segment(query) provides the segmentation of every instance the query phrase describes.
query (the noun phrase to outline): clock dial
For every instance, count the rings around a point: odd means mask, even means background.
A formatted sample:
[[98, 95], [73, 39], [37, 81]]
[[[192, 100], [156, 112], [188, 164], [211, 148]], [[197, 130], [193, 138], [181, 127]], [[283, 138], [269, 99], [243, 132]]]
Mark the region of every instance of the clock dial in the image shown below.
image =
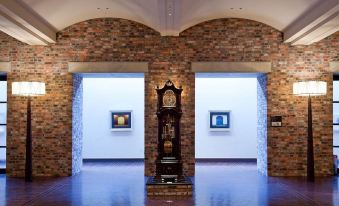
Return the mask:
[[168, 107], [175, 107], [176, 103], [176, 97], [173, 91], [171, 90], [166, 90], [163, 96], [163, 106]]

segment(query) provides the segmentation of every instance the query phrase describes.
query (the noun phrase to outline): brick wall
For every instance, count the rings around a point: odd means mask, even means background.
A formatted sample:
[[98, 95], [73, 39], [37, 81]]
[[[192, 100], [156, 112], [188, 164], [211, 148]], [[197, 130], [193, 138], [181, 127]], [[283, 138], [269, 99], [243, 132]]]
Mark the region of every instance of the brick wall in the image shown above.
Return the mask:
[[[3, 34], [0, 34], [0, 60], [12, 62], [13, 70], [8, 76], [8, 82], [24, 80], [39, 80], [47, 82], [47, 95], [33, 99], [33, 172], [35, 176], [72, 175], [72, 162], [76, 161], [72, 155], [72, 126], [73, 76], [67, 73], [67, 61], [149, 61], [149, 72], [145, 74], [145, 175], [154, 175], [156, 154], [156, 94], [154, 89], [157, 84], [162, 85], [168, 77], [177, 85], [183, 85], [183, 113], [181, 129], [182, 137], [182, 154], [184, 161], [184, 171], [186, 175], [194, 175], [194, 74], [190, 71], [191, 61], [272, 61], [273, 72], [267, 75], [268, 115], [282, 115], [285, 126], [280, 128], [268, 128], [267, 166], [269, 175], [306, 175], [306, 99], [291, 96], [292, 83], [296, 80], [314, 78], [326, 80], [329, 84], [329, 94], [314, 100], [314, 126], [316, 175], [331, 175], [332, 151], [332, 76], [328, 71], [329, 61], [338, 60], [338, 33], [314, 45], [293, 47], [282, 43], [282, 33], [262, 23], [241, 19], [220, 19], [202, 23], [186, 30], [178, 37], [161, 37], [159, 33], [143, 25], [123, 19], [93, 19], [73, 25], [59, 32], [57, 36], [57, 43], [46, 47], [25, 45]], [[26, 104], [23, 98], [9, 96], [8, 117], [7, 166], [9, 176], [23, 176], [25, 153], [25, 126]]]
[[332, 174], [331, 167], [333, 163], [331, 156], [333, 155], [332, 112], [332, 75], [329, 71], [329, 61], [336, 59], [338, 54], [338, 42], [333, 42], [333, 38], [338, 40], [338, 33], [323, 41], [308, 47], [304, 46], [290, 47], [286, 45], [280, 46], [280, 52], [276, 54], [272, 55], [274, 72], [268, 75], [268, 116], [283, 115], [283, 127], [278, 128], [272, 127], [268, 127], [268, 174], [276, 176], [298, 176], [306, 174], [307, 126], [307, 98], [292, 95], [292, 86], [294, 82], [301, 80], [316, 79], [328, 82], [328, 92], [326, 96], [317, 97], [313, 98], [313, 117], [315, 165], [316, 175], [328, 175]]
[[191, 72], [188, 64], [183, 62], [152, 62], [150, 66], [150, 71], [145, 76], [145, 121], [145, 175], [150, 176], [155, 173], [155, 164], [157, 152], [157, 129], [158, 123], [156, 114], [157, 100], [155, 89], [156, 85], [162, 87], [167, 79], [171, 79], [177, 87], [182, 86], [183, 90], [181, 98], [182, 107], [181, 128], [180, 132], [181, 136], [181, 153], [183, 161], [183, 166], [184, 174], [191, 176], [194, 175], [194, 160], [195, 156], [194, 149], [195, 144], [194, 139], [195, 135], [194, 130], [195, 111], [194, 100], [195, 95], [194, 91], [195, 85], [195, 75]]
[[14, 81], [41, 81], [46, 82], [46, 95], [41, 97], [34, 97], [32, 101], [32, 116], [33, 172], [33, 176], [62, 176], [71, 174], [72, 166], [72, 117], [72, 76], [65, 71], [61, 71], [54, 59], [57, 53], [52, 52], [52, 48], [36, 47], [25, 46], [20, 44], [16, 44], [9, 48], [9, 57], [12, 63], [12, 72], [8, 74], [8, 96], [7, 153], [7, 167], [9, 176], [24, 176], [25, 149], [26, 127], [26, 98], [20, 97], [15, 97], [11, 95], [11, 83]]

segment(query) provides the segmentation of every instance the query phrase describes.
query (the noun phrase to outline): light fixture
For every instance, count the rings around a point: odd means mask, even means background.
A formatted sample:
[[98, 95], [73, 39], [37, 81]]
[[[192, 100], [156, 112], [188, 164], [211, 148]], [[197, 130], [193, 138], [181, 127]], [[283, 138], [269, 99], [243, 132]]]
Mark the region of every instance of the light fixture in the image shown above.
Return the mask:
[[12, 85], [12, 95], [17, 96], [23, 96], [28, 97], [27, 106], [27, 123], [26, 144], [26, 150], [25, 171], [25, 179], [28, 183], [32, 181], [32, 140], [31, 119], [31, 97], [34, 96], [41, 96], [45, 94], [45, 83], [39, 82], [13, 82]]
[[327, 86], [326, 82], [322, 81], [304, 81], [300, 82], [297, 82], [293, 84], [293, 94], [297, 96], [307, 96], [308, 98], [308, 128], [307, 149], [307, 180], [311, 182], [315, 181], [314, 180], [314, 159], [313, 138], [312, 118], [312, 114], [311, 96], [315, 96], [326, 95], [327, 90]]
[[326, 93], [327, 87], [326, 82], [320, 81], [305, 81], [303, 82], [297, 82], [293, 84], [293, 94], [297, 96], [314, 96], [325, 95]]
[[12, 85], [12, 95], [21, 96], [40, 96], [45, 94], [45, 83], [39, 82], [13, 82]]

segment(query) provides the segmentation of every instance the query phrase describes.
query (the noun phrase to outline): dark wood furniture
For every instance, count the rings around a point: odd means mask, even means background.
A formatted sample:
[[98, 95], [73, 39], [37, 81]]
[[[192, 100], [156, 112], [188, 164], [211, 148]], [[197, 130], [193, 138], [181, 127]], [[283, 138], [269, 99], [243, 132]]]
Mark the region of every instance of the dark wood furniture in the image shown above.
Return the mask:
[[158, 153], [156, 161], [156, 176], [148, 179], [147, 186], [148, 196], [167, 195], [192, 196], [192, 184], [189, 178], [186, 178], [183, 174], [183, 166], [181, 154], [180, 120], [182, 115], [181, 104], [181, 99], [182, 87], [176, 88], [174, 84], [168, 79], [162, 88], [157, 87], [156, 90], [158, 97], [157, 109], [158, 127], [158, 142], [157, 149]]
[[180, 141], [180, 120], [182, 115], [181, 104], [181, 98], [182, 88], [176, 88], [172, 82], [169, 79], [165, 84], [163, 88], [158, 88], [156, 89], [158, 96], [157, 112], [158, 122], [158, 156], [156, 162], [156, 173], [155, 180], [163, 182], [179, 182], [185, 179], [184, 178], [182, 172], [181, 150]]

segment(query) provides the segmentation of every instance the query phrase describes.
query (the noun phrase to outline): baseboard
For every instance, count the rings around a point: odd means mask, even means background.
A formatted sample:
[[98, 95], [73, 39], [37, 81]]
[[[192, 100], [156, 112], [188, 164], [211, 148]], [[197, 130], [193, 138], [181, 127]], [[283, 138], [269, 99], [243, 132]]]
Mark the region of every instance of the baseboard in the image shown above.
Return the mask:
[[256, 163], [257, 161], [257, 159], [255, 158], [195, 158], [196, 162], [204, 163], [209, 162], [238, 162], [251, 163], [249, 162], [253, 163]]
[[[246, 163], [247, 162], [251, 162], [256, 163], [258, 159], [254, 158], [195, 158], [196, 162], [203, 162], [201, 163], [208, 162], [242, 162]], [[87, 159], [83, 159], [83, 162], [87, 163], [90, 162], [144, 162], [144, 158], [85, 158]]]
[[144, 158], [85, 158], [87, 159], [83, 159], [84, 164], [85, 163], [92, 162], [144, 162]]

